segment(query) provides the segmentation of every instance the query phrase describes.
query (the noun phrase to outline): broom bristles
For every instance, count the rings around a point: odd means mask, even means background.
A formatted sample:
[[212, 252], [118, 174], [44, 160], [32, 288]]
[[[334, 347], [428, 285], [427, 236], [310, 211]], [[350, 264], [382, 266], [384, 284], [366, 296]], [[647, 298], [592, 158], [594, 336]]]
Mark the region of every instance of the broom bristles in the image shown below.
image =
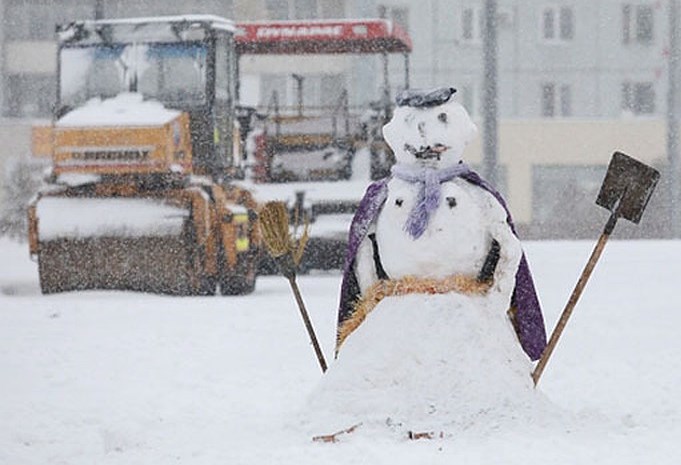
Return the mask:
[[260, 226], [264, 242], [270, 254], [274, 257], [279, 257], [291, 252], [291, 241], [289, 229], [288, 211], [285, 203], [277, 201], [266, 202], [259, 214]]
[[[264, 204], [259, 214], [260, 226], [264, 242], [271, 256], [275, 258], [290, 254], [295, 264], [299, 264], [308, 239], [308, 225], [306, 221], [301, 238], [297, 239], [290, 233], [289, 216], [287, 207], [285, 203], [280, 201], [271, 201]], [[298, 220], [296, 215], [296, 228], [298, 225]]]

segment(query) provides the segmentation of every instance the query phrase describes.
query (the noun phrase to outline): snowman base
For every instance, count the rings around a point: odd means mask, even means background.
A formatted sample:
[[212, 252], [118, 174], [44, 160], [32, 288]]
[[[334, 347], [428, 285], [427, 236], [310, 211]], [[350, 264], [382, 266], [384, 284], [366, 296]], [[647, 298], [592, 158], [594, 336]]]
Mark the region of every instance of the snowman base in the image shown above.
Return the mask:
[[339, 431], [333, 434], [318, 436], [317, 442], [336, 442], [344, 436], [356, 435], [360, 424], [363, 435], [384, 431], [412, 439], [434, 439], [451, 436], [475, 426], [498, 428], [505, 424], [527, 423], [546, 416], [551, 408], [535, 389], [530, 376], [532, 364], [522, 350], [503, 306], [508, 304], [485, 296], [472, 296], [450, 293], [433, 295], [413, 294], [384, 298], [353, 333], [348, 336], [334, 362], [310, 396], [304, 413], [303, 423], [313, 437], [320, 431]]

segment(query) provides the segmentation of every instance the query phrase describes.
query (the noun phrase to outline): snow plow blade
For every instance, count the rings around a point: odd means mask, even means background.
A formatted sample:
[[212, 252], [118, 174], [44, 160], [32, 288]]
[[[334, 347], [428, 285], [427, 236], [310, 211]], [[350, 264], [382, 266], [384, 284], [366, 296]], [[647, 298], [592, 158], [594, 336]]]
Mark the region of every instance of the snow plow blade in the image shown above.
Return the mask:
[[[37, 258], [41, 289], [44, 294], [80, 290], [123, 290], [180, 295], [215, 295], [218, 276], [229, 273], [235, 265], [225, 264], [221, 270], [217, 270], [217, 249], [229, 249], [223, 244], [218, 244], [214, 220], [216, 216], [213, 205], [204, 191], [194, 188], [164, 191], [159, 197], [86, 197], [77, 191], [63, 192], [39, 198], [29, 210], [29, 239], [31, 254]], [[222, 228], [229, 232], [233, 224], [227, 223]]]
[[182, 237], [166, 236], [129, 238], [117, 237], [73, 238], [51, 240], [40, 244], [39, 272], [41, 289], [44, 294], [78, 290], [126, 290], [181, 295], [195, 294], [197, 280], [192, 271], [191, 245]]

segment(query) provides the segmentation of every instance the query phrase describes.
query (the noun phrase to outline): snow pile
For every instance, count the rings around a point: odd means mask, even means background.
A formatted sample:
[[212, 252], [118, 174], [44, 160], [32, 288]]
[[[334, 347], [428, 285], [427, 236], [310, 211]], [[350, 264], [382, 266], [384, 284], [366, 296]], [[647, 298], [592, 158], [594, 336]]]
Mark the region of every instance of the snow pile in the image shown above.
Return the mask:
[[37, 211], [40, 240], [51, 240], [61, 238], [72, 238], [112, 236], [138, 237], [144, 235], [180, 235], [185, 219], [190, 214], [187, 210], [167, 204], [161, 200], [137, 198], [122, 199], [118, 198], [79, 198], [45, 197], [38, 202]]
[[506, 315], [488, 301], [452, 293], [441, 295], [411, 295], [384, 299], [357, 330], [347, 338], [336, 360], [310, 397], [304, 422], [317, 434], [334, 432], [362, 422], [362, 430], [389, 427], [393, 430], [453, 434], [472, 428], [493, 429], [522, 425], [541, 425], [548, 418], [557, 418], [556, 409], [532, 386], [530, 361], [522, 351]]
[[122, 93], [113, 98], [104, 100], [96, 98], [90, 100], [83, 106], [73, 110], [65, 115], [56, 123], [56, 127], [81, 127], [104, 126], [158, 126], [168, 123], [180, 115], [179, 111], [165, 108], [162, 103], [149, 100], [145, 101], [140, 93]]

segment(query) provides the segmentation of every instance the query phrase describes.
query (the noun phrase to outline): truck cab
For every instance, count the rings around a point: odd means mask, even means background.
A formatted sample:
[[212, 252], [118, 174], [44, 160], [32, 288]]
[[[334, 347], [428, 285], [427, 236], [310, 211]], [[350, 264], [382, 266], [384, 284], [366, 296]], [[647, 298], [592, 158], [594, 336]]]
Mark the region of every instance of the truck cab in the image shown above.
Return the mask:
[[187, 114], [191, 140], [192, 172], [214, 178], [238, 176], [241, 170], [237, 142], [240, 138], [234, 137], [237, 77], [234, 38], [235, 27], [232, 22], [219, 17], [206, 15], [116, 20], [78, 21], [57, 28], [58, 39], [58, 92], [54, 118], [58, 120], [71, 111], [85, 105], [92, 99], [109, 99], [126, 92], [141, 94], [144, 99], [160, 102], [165, 108], [178, 110]]

